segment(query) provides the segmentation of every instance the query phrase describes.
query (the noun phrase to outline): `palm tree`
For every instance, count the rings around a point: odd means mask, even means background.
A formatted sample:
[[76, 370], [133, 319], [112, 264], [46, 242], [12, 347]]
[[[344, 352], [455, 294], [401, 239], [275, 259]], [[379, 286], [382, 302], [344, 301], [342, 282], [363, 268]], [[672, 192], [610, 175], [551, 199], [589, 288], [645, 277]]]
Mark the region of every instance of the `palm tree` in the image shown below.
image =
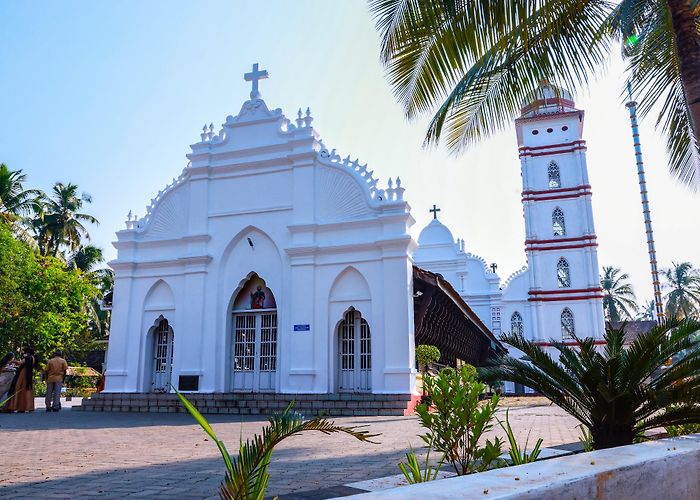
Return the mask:
[[[577, 339], [577, 346], [568, 346], [560, 342], [553, 342], [559, 361], [555, 361], [543, 348], [518, 334], [502, 335], [501, 340], [522, 351], [527, 358], [518, 359], [505, 355], [496, 360], [493, 367], [482, 369], [479, 374], [488, 382], [510, 381], [528, 386], [548, 398], [578, 420], [592, 435], [594, 449], [601, 449], [630, 444], [646, 430], [669, 425], [700, 422], [700, 405], [696, 404], [700, 395], [700, 338], [697, 334], [700, 324], [691, 320], [681, 321], [669, 320], [636, 337], [629, 347], [624, 346], [624, 329], [608, 330], [605, 335], [605, 345], [599, 350], [592, 339]], [[664, 365], [670, 357], [675, 360], [674, 365], [668, 368]]]
[[656, 309], [656, 305], [654, 300], [649, 300], [640, 307], [638, 305], [638, 313], [635, 319], [642, 321], [654, 320], [655, 316]]
[[71, 267], [78, 269], [85, 273], [91, 272], [95, 266], [103, 262], [104, 260], [102, 249], [93, 245], [81, 245], [74, 253], [71, 257], [68, 263]]
[[108, 268], [101, 268], [95, 269], [98, 265], [104, 262], [103, 252], [102, 249], [93, 245], [81, 245], [73, 254], [67, 262], [68, 266], [78, 270], [85, 274], [99, 291], [99, 295], [85, 304], [87, 311], [91, 318], [91, 328], [97, 336], [102, 337], [108, 334], [111, 318], [111, 312], [102, 308], [102, 301], [105, 296], [114, 289], [114, 274], [112, 270]]
[[636, 312], [638, 307], [635, 301], [635, 296], [631, 285], [627, 282], [629, 275], [622, 272], [620, 268], [615, 268], [611, 266], [604, 266], [601, 281], [601, 286], [603, 290], [603, 306], [606, 319], [613, 322], [621, 321], [623, 319], [631, 319], [632, 315], [629, 311]]
[[616, 2], [597, 0], [514, 0], [503, 2], [488, 0], [369, 0], [381, 38], [381, 59], [386, 66], [388, 79], [408, 118], [437, 109], [427, 132], [425, 144], [433, 144], [444, 138], [449, 149], [456, 153], [509, 124], [520, 112], [521, 103], [530, 99], [543, 79], [573, 89], [586, 87], [591, 77], [604, 67], [614, 46], [621, 43], [628, 63], [628, 79], [642, 103], [639, 110], [642, 117], [654, 109], [660, 110], [657, 120], [665, 134], [671, 172], [687, 185], [700, 184], [697, 168], [700, 164], [700, 25], [697, 21], [700, 9], [696, 0], [623, 0]]
[[700, 304], [700, 272], [694, 268], [690, 262], [684, 262], [680, 263], [672, 263], [672, 267], [663, 271], [663, 274], [666, 280], [665, 288], [669, 290], [665, 297], [666, 301], [666, 312], [669, 317], [675, 317], [680, 319], [690, 317], [696, 315]]
[[6, 164], [0, 163], [0, 217], [8, 221], [16, 221], [21, 217], [29, 214], [36, 203], [37, 199], [43, 195], [42, 191], [35, 189], [23, 190], [23, 184], [26, 180], [26, 175], [22, 173], [22, 170], [10, 171]]
[[78, 186], [72, 183], [64, 184], [59, 182], [54, 185], [52, 192], [52, 197], [46, 200], [34, 220], [34, 228], [41, 251], [43, 255], [59, 256], [60, 247], [65, 246], [70, 251], [76, 251], [80, 246], [83, 239], [89, 240], [90, 236], [83, 223], [99, 224], [98, 220], [93, 216], [79, 212], [84, 204], [92, 201], [90, 196], [84, 193], [78, 195]]

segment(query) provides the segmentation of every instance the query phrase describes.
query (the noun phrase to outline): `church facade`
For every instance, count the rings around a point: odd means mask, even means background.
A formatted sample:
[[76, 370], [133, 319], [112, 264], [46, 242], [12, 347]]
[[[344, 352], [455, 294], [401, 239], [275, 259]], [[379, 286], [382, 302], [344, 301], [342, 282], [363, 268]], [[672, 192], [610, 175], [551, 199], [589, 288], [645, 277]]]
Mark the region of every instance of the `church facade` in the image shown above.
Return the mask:
[[[468, 253], [437, 218], [421, 232], [416, 244], [409, 231], [414, 223], [399, 177], [381, 186], [366, 165], [325, 146], [313, 126], [310, 109], [290, 121], [279, 109], [269, 109], [258, 90], [258, 80], [268, 75], [255, 66], [245, 78], [254, 82], [250, 99], [217, 130], [206, 125], [187, 157], [190, 161], [182, 173], [152, 199], [145, 216], [127, 219], [125, 228], [117, 233], [117, 259], [111, 262], [115, 277], [105, 391], [117, 393], [170, 392], [172, 386], [191, 392], [227, 392], [416, 394], [415, 318], [440, 312], [414, 286], [414, 276], [419, 275], [424, 290], [440, 289], [443, 310], [450, 307], [460, 319], [454, 325], [469, 324], [480, 338], [482, 353], [502, 350], [492, 333], [518, 328], [528, 337], [544, 341], [557, 334], [602, 337], [602, 313], [593, 228], [581, 130], [583, 113], [561, 101], [557, 113], [524, 113], [518, 124], [527, 233], [526, 250], [530, 267], [515, 274], [503, 285], [482, 259]], [[552, 184], [551, 163], [558, 165], [558, 185]], [[571, 331], [563, 329], [566, 310], [572, 316]], [[452, 334], [453, 352], [459, 354], [459, 337]], [[427, 336], [436, 330], [420, 325]], [[556, 136], [544, 131], [557, 127]]]

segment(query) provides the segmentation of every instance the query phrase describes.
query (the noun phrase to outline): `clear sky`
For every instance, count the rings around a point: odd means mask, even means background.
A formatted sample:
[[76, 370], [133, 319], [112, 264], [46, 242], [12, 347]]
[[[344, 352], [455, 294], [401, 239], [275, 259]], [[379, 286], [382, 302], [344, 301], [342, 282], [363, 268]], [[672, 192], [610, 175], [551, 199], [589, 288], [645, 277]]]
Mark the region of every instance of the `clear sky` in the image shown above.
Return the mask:
[[[428, 117], [409, 124], [393, 97], [378, 60], [378, 36], [364, 0], [232, 1], [68, 1], [58, 2], [0, 2], [0, 99], [4, 118], [0, 121], [0, 161], [29, 175], [28, 185], [48, 190], [55, 181], [75, 182], [95, 200], [86, 209], [102, 222], [91, 231], [94, 243], [104, 248], [109, 259], [117, 255], [111, 244], [130, 210], [142, 216], [149, 200], [185, 167], [189, 144], [197, 142], [203, 123], [221, 124], [228, 114], [237, 114], [250, 89], [241, 76], [256, 61], [271, 74], [260, 86], [269, 107], [279, 107], [292, 118], [299, 107], [311, 106], [315, 126], [327, 146], [368, 164], [383, 185], [388, 177], [401, 176], [415, 218], [414, 237], [432, 216], [427, 211], [434, 202], [441, 207], [440, 219], [466, 241], [467, 250], [481, 255], [489, 262], [496, 262], [502, 279], [525, 264], [520, 175], [515, 134], [512, 127], [455, 159], [441, 149], [425, 150], [420, 147]], [[621, 98], [623, 63], [613, 56], [606, 73], [576, 98], [578, 107], [586, 111], [585, 134], [601, 265], [618, 265], [630, 274], [639, 299], [651, 298], [647, 253], [627, 111]], [[650, 117], [641, 126], [641, 130], [660, 265], [689, 260], [700, 267], [700, 198], [672, 180], [666, 170], [663, 143]]]

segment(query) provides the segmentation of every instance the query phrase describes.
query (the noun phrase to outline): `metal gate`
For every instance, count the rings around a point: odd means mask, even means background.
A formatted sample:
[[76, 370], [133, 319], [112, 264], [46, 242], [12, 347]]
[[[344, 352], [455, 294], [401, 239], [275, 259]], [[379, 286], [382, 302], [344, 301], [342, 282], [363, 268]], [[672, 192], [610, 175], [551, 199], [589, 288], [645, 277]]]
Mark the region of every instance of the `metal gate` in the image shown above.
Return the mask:
[[154, 348], [152, 386], [152, 392], [169, 392], [171, 383], [173, 356], [173, 332], [168, 323], [167, 319], [162, 319], [155, 328], [154, 333]]
[[338, 328], [339, 378], [338, 389], [342, 392], [369, 392], [371, 388], [371, 342], [370, 329], [368, 324], [359, 311], [351, 309], [345, 315]]
[[239, 313], [233, 313], [233, 357], [232, 362], [233, 378], [232, 385], [234, 391], [251, 392], [274, 392], [276, 387], [277, 337], [277, 312]]

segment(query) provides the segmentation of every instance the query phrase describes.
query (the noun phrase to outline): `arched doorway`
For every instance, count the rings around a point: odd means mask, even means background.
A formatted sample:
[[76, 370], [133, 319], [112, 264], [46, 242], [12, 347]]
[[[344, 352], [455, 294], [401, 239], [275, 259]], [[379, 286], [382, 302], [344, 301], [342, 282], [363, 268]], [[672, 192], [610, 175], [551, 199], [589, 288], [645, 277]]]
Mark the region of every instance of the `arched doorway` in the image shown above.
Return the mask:
[[232, 390], [244, 392], [272, 392], [276, 391], [277, 345], [277, 311], [274, 295], [258, 275], [253, 273], [241, 288], [233, 303], [231, 324], [232, 332]]
[[153, 354], [152, 375], [151, 392], [169, 392], [171, 384], [173, 359], [174, 332], [167, 319], [160, 316], [156, 324], [153, 329]]
[[368, 324], [359, 311], [351, 307], [345, 314], [337, 328], [338, 350], [338, 391], [343, 392], [369, 392], [371, 388], [371, 342], [370, 329]]

